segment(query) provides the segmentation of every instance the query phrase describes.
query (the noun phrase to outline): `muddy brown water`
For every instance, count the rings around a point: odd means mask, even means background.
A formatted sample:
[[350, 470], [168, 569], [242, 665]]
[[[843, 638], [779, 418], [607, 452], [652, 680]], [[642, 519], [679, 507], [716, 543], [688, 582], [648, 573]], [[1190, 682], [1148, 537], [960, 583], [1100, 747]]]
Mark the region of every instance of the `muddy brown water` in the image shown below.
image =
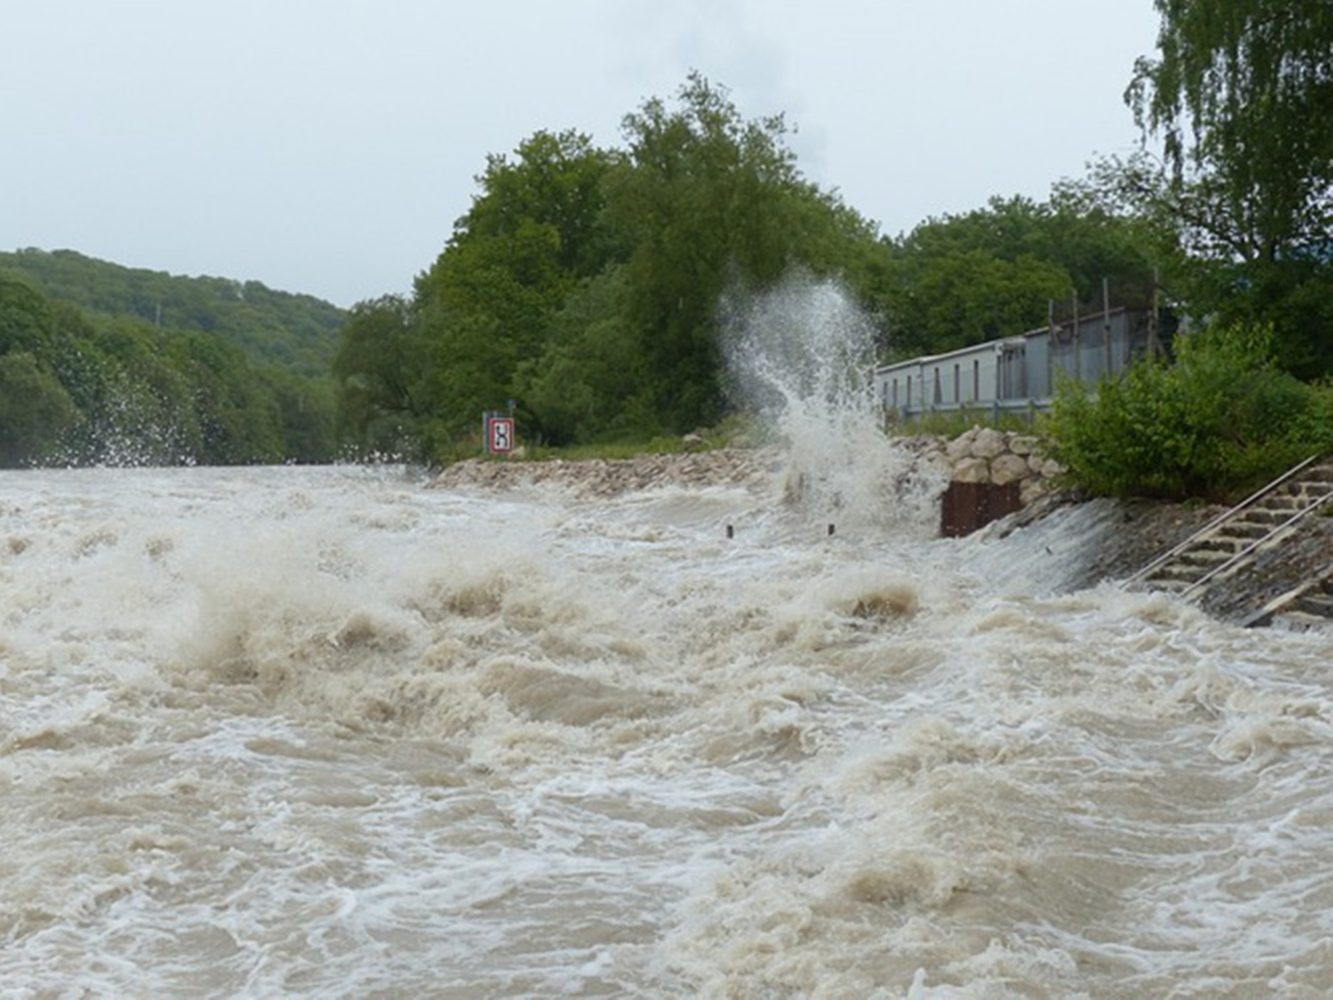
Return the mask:
[[784, 505], [778, 476], [720, 485], [666, 483], [597, 499], [553, 485], [432, 489], [397, 469], [285, 468], [0, 472], [0, 995], [166, 996], [1325, 997], [1333, 988], [1333, 650], [1329, 636], [1239, 630], [1163, 595], [1075, 588], [1090, 539], [1117, 528], [1095, 505], [1066, 509], [1005, 538], [940, 540], [912, 497], [881, 519]]

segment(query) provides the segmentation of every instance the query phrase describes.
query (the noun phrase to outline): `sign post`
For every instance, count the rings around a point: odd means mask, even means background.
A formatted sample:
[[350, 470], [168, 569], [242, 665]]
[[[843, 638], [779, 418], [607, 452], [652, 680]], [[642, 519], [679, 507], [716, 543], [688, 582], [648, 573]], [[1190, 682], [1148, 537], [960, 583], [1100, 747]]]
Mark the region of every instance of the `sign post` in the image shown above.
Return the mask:
[[484, 434], [487, 452], [494, 455], [498, 454], [507, 455], [512, 452], [515, 446], [515, 422], [512, 416], [496, 412], [486, 412], [484, 416]]

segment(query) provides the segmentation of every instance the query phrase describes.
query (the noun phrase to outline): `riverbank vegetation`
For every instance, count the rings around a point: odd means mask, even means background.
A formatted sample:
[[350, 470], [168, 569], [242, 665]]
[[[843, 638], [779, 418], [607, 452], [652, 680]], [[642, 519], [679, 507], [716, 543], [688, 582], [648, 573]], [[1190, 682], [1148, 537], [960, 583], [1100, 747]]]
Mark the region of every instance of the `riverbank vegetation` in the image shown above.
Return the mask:
[[1314, 453], [1333, 451], [1333, 130], [1326, 125], [1333, 107], [1333, 8], [1323, 3], [1268, 4], [1259, 0], [1155, 0], [1161, 19], [1157, 55], [1140, 59], [1126, 97], [1144, 134], [1162, 140], [1162, 161], [1146, 155], [1102, 161], [1080, 187], [1087, 202], [1142, 221], [1146, 232], [1156, 232], [1173, 297], [1201, 330], [1179, 340], [1175, 365], [1152, 359], [1131, 370], [1122, 382], [1103, 383], [1097, 398], [1067, 386], [1048, 427], [1058, 453], [1084, 488], [1095, 493], [1232, 498]]
[[1042, 424], [1053, 454], [1085, 491], [1101, 495], [1173, 498], [1202, 497], [1219, 501], [1236, 500], [1274, 478], [1278, 473], [1315, 454], [1333, 452], [1333, 383], [1307, 384], [1279, 368], [1271, 328], [1239, 324], [1215, 326], [1179, 340], [1175, 360], [1144, 359], [1118, 381], [1104, 381], [1095, 394], [1071, 381], [1060, 390], [1051, 417]]

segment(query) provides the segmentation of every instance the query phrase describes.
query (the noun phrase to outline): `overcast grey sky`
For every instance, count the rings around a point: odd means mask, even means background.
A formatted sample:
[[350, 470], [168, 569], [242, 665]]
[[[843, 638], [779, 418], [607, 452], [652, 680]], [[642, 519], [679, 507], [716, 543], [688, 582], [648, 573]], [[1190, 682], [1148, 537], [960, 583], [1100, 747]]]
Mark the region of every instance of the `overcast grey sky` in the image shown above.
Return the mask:
[[455, 219], [466, 212], [487, 152], [508, 152], [535, 130], [576, 128], [604, 146], [620, 146], [619, 119], [650, 96], [672, 96], [692, 67], [727, 88], [743, 116], [787, 113], [801, 170], [894, 235], [930, 216], [976, 208], [993, 194], [1045, 197], [1053, 180], [1080, 175], [1092, 154], [1127, 151], [1137, 136], [1121, 97], [1137, 55], [1153, 52], [1157, 24], [1150, 0], [496, 0], [462, 3], [449, 0], [4, 0], [0, 5], [0, 248], [69, 248], [133, 267], [259, 280], [272, 287], [315, 294], [340, 304], [407, 289], [442, 249]]

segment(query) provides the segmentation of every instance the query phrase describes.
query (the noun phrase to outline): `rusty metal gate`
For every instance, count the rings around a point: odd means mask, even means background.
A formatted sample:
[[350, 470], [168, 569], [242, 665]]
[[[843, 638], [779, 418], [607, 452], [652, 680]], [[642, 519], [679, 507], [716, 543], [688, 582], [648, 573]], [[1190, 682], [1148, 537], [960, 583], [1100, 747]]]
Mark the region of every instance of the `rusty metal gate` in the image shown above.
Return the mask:
[[1003, 485], [952, 481], [943, 496], [941, 512], [941, 534], [945, 537], [959, 537], [967, 535], [993, 521], [1017, 510], [1021, 507], [1019, 483], [1015, 482]]

